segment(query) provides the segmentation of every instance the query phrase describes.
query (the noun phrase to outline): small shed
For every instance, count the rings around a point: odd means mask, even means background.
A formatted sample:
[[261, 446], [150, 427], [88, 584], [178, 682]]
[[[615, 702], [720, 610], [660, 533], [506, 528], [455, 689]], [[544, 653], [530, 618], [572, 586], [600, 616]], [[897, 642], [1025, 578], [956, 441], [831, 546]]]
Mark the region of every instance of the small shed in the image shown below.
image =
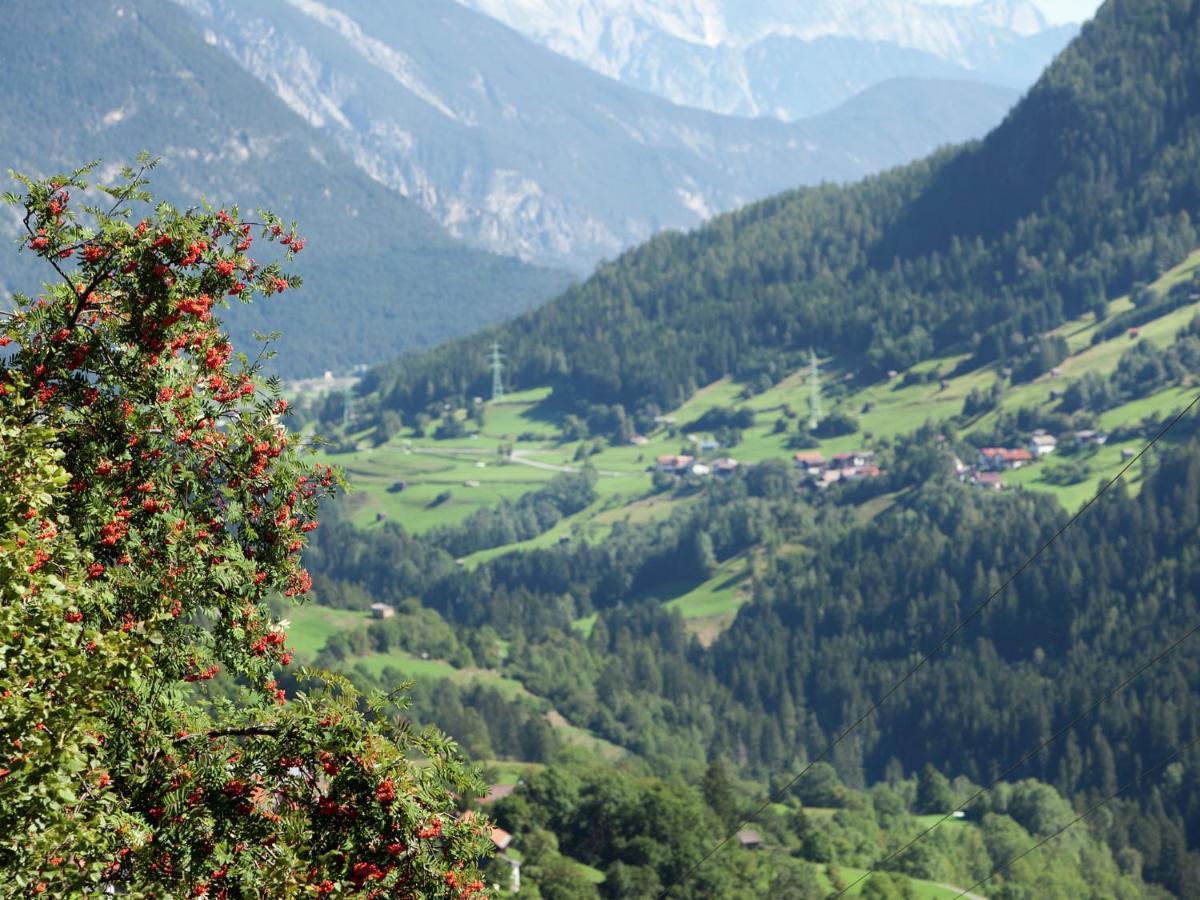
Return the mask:
[[759, 849], [762, 845], [762, 841], [760, 833], [754, 829], [741, 829], [735, 834], [739, 845], [746, 849]]
[[370, 608], [372, 618], [381, 620], [392, 618], [395, 614], [395, 608], [389, 605], [382, 603], [373, 603]]

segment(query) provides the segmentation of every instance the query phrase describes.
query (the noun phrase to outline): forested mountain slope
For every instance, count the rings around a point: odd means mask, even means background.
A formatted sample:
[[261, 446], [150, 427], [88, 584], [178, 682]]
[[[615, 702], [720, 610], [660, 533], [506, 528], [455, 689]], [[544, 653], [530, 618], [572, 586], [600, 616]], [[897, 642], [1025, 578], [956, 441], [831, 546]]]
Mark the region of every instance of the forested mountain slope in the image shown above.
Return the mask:
[[1069, 317], [1094, 309], [1177, 262], [1199, 242], [1192, 216], [1200, 195], [1200, 26], [1197, 0], [1109, 0], [1000, 127], [981, 142], [853, 185], [799, 190], [721, 217], [693, 234], [664, 234], [622, 257], [544, 308], [487, 333], [381, 368], [364, 382], [386, 407], [415, 411], [444, 396], [485, 392], [484, 345], [497, 338], [508, 355], [515, 385], [551, 384], [560, 400], [581, 411], [587, 404], [622, 404], [627, 411], [647, 413], [675, 406], [698, 387], [727, 374], [788, 370], [810, 346], [872, 372], [904, 368], [936, 351], [963, 350], [980, 363], [1023, 356], [1031, 338]]
[[[512, 552], [464, 569], [430, 539], [407, 535], [393, 525], [364, 532], [339, 521], [318, 532], [309, 557], [321, 601], [354, 608], [368, 597], [441, 615], [476, 647], [502, 636], [508, 648], [503, 672], [577, 724], [670, 771], [726, 756], [761, 780], [779, 784], [852, 724], [950, 630], [995, 591], [1065, 521], [1066, 513], [1046, 497], [1022, 492], [997, 495], [959, 484], [930, 432], [896, 449], [897, 482], [910, 484], [867, 521], [853, 494], [797, 495], [787, 465], [759, 464], [742, 478], [714, 484], [658, 522], [617, 524], [607, 538]], [[1187, 898], [1200, 888], [1200, 750], [1200, 700], [1195, 642], [1200, 593], [1200, 458], [1195, 415], [1181, 423], [1135, 494], [1123, 486], [1110, 492], [956, 638], [828, 757], [844, 780], [856, 787], [932, 765], [984, 785], [1082, 713], [1086, 716], [1010, 776], [1048, 781], [1083, 810], [1179, 751], [1178, 763], [1135, 786], [1086, 825], [1115, 851], [1135, 850], [1133, 870]], [[678, 611], [657, 599], [676, 580], [692, 586], [718, 570], [746, 580], [752, 596], [710, 648], [696, 642]], [[330, 639], [324, 660], [334, 667], [358, 652], [353, 634]], [[481, 728], [462, 717], [449, 726], [475, 747]], [[808, 778], [796, 787], [806, 805], [822, 806]], [[380, 633], [357, 642], [380, 653], [388, 648]], [[591, 612], [593, 625], [585, 638], [578, 618]], [[435, 646], [418, 638], [412, 651]], [[1111, 699], [1106, 694], [1137, 672]]]
[[945, 144], [979, 136], [998, 123], [1018, 96], [1012, 88], [971, 80], [912, 79], [885, 91], [890, 103], [863, 103], [794, 124], [729, 116], [683, 107], [612, 80], [542, 47], [496, 21], [450, 1], [375, 3], [361, 0], [185, 0], [214, 40], [307, 120], [339, 144], [364, 171], [421, 205], [451, 233], [496, 252], [587, 274], [595, 264], [668, 227], [693, 227], [712, 215], [798, 185], [851, 179], [922, 156]]
[[[422, 210], [359, 171], [339, 149], [205, 40], [186, 14], [173, 4], [133, 0], [102, 0], [81, 4], [50, 0], [44, 4], [14, 4], [5, 11], [6, 49], [5, 77], [0, 81], [0, 166], [36, 173], [71, 169], [96, 157], [103, 160], [102, 172], [113, 172], [145, 150], [164, 158], [154, 183], [170, 199], [205, 197], [214, 204], [262, 205], [298, 221], [309, 242], [303, 256], [306, 287], [278, 303], [232, 309], [227, 317], [239, 347], [253, 351], [253, 331], [285, 331], [277, 369], [291, 374], [314, 374], [387, 359], [406, 347], [428, 346], [534, 306], [566, 285], [567, 276], [470, 249], [448, 237]], [[25, 257], [0, 253], [0, 288], [34, 293], [38, 286]], [[16, 237], [17, 222], [6, 213], [0, 220], [0, 240]]]

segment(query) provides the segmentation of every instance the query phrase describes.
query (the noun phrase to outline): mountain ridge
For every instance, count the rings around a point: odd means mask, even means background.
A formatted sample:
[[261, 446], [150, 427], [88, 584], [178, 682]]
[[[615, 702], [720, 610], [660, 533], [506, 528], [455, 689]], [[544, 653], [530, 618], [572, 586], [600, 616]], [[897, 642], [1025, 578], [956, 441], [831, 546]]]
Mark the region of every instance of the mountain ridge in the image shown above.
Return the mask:
[[1016, 98], [1013, 93], [975, 82], [946, 91], [931, 83], [904, 96], [919, 125], [891, 116], [884, 138], [859, 111], [835, 111], [797, 124], [730, 117], [683, 107], [613, 81], [537, 45], [505, 26], [455, 3], [405, 6], [400, 18], [361, 0], [243, 0], [181, 0], [219, 45], [340, 146], [372, 177], [414, 199], [452, 233], [490, 250], [581, 272], [663, 229], [694, 227], [711, 215], [798, 184], [854, 178], [986, 131]]
[[589, 0], [585, 3], [518, 0], [456, 0], [506, 24], [550, 48], [620, 81], [682, 104], [735, 115], [765, 115], [791, 121], [826, 111], [882, 78], [932, 74], [988, 80], [1023, 90], [1076, 31], [1074, 26], [1052, 26], [1028, 0], [986, 0], [967, 6], [935, 6], [907, 0], [828, 0], [806, 4], [760, 3], [747, 8], [714, 0], [684, 0], [650, 4], [633, 0]]
[[795, 367], [811, 348], [852, 359], [862, 378], [906, 368], [934, 351], [965, 354], [964, 367], [1008, 359], [1021, 366], [1035, 350], [1032, 338], [1064, 320], [1096, 309], [1177, 263], [1200, 242], [1191, 216], [1200, 200], [1200, 178], [1186, 161], [1200, 142], [1200, 93], [1189, 78], [1200, 33], [1196, 0], [1180, 4], [1110, 1], [996, 130], [982, 141], [840, 188], [830, 186], [793, 191], [724, 216], [689, 235], [666, 234], [626, 254], [536, 313], [424, 357], [399, 361], [370, 375], [363, 389], [380, 391], [380, 404], [414, 412], [441, 396], [468, 396], [486, 391], [486, 378], [475, 363], [484, 341], [499, 340], [510, 355], [510, 373], [518, 387], [552, 386], [559, 401], [581, 415], [602, 407], [649, 418], [677, 405], [699, 387], [727, 375], [768, 379]]
[[[413, 346], [428, 346], [488, 321], [507, 317], [553, 295], [569, 282], [565, 273], [538, 269], [464, 246], [446, 235], [421, 209], [358, 172], [333, 143], [309, 127], [204, 39], [186, 14], [172, 4], [151, 4], [138, 0], [106, 0], [77, 9], [60, 0], [9, 16], [12, 76], [0, 88], [0, 153], [6, 167], [33, 172], [70, 170], [91, 159], [103, 158], [102, 178], [145, 149], [164, 158], [153, 182], [169, 200], [187, 205], [206, 195], [214, 203], [260, 204], [298, 222], [310, 241], [296, 267], [308, 284], [277, 302], [232, 308], [224, 314], [239, 348], [254, 353], [254, 332], [284, 331], [275, 371], [307, 376], [379, 361]], [[7, 253], [0, 263], [0, 284], [9, 290], [36, 291], [36, 276], [26, 257]], [[40, 50], [52, 42], [76, 61], [70, 76]], [[112, 79], [105, 69], [116, 58], [128, 62], [130, 78]], [[15, 222], [7, 217], [0, 220], [3, 237], [16, 237]]]

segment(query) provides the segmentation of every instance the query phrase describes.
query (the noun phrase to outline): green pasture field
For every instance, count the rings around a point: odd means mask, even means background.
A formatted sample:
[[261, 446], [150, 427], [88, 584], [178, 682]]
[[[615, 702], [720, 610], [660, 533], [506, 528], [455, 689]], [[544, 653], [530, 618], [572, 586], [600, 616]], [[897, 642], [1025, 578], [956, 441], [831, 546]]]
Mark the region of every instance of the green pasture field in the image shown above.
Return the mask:
[[751, 578], [745, 554], [724, 561], [711, 578], [668, 601], [666, 607], [677, 610], [686, 619], [706, 618], [734, 614], [739, 607], [750, 599], [748, 589]]
[[476, 764], [482, 769], [485, 779], [492, 784], [498, 784], [515, 785], [527, 776], [541, 771], [545, 768], [545, 764], [496, 759], [478, 760]]
[[287, 632], [287, 646], [292, 649], [299, 663], [311, 662], [324, 646], [329, 635], [340, 631], [353, 630], [363, 627], [370, 621], [368, 615], [360, 611], [337, 609], [311, 603], [287, 609], [283, 618], [290, 623]]
[[[910, 879], [914, 900], [951, 900], [961, 894], [961, 888], [915, 879]], [[843, 884], [850, 884], [863, 875], [867, 870], [848, 866], [836, 866]], [[817, 873], [823, 889], [831, 893], [835, 890], [828, 871], [831, 866], [821, 866]], [[849, 890], [846, 896], [860, 896], [867, 881], [863, 881]]]

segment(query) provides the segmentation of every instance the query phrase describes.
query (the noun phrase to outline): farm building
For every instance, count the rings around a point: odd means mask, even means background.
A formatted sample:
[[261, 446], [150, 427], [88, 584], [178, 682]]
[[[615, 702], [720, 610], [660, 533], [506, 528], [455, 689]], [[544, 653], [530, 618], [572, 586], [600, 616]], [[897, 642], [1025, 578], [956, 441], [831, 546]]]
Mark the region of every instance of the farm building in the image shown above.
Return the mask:
[[818, 475], [824, 470], [826, 463], [822, 454], [818, 451], [798, 451], [794, 456], [794, 463], [797, 469], [812, 475]]
[[1031, 437], [1028, 444], [1028, 448], [1035, 458], [1039, 458], [1054, 453], [1057, 448], [1058, 441], [1056, 437], [1044, 432], [1039, 433], [1034, 433]]
[[1034, 457], [1031, 451], [1022, 448], [1018, 449], [991, 447], [979, 450], [976, 467], [982, 471], [996, 471], [1019, 468], [1033, 461]]
[[691, 468], [695, 461], [695, 457], [686, 454], [672, 455], [659, 455], [656, 460], [656, 469], [662, 472], [666, 472], [674, 474], [686, 474]]

